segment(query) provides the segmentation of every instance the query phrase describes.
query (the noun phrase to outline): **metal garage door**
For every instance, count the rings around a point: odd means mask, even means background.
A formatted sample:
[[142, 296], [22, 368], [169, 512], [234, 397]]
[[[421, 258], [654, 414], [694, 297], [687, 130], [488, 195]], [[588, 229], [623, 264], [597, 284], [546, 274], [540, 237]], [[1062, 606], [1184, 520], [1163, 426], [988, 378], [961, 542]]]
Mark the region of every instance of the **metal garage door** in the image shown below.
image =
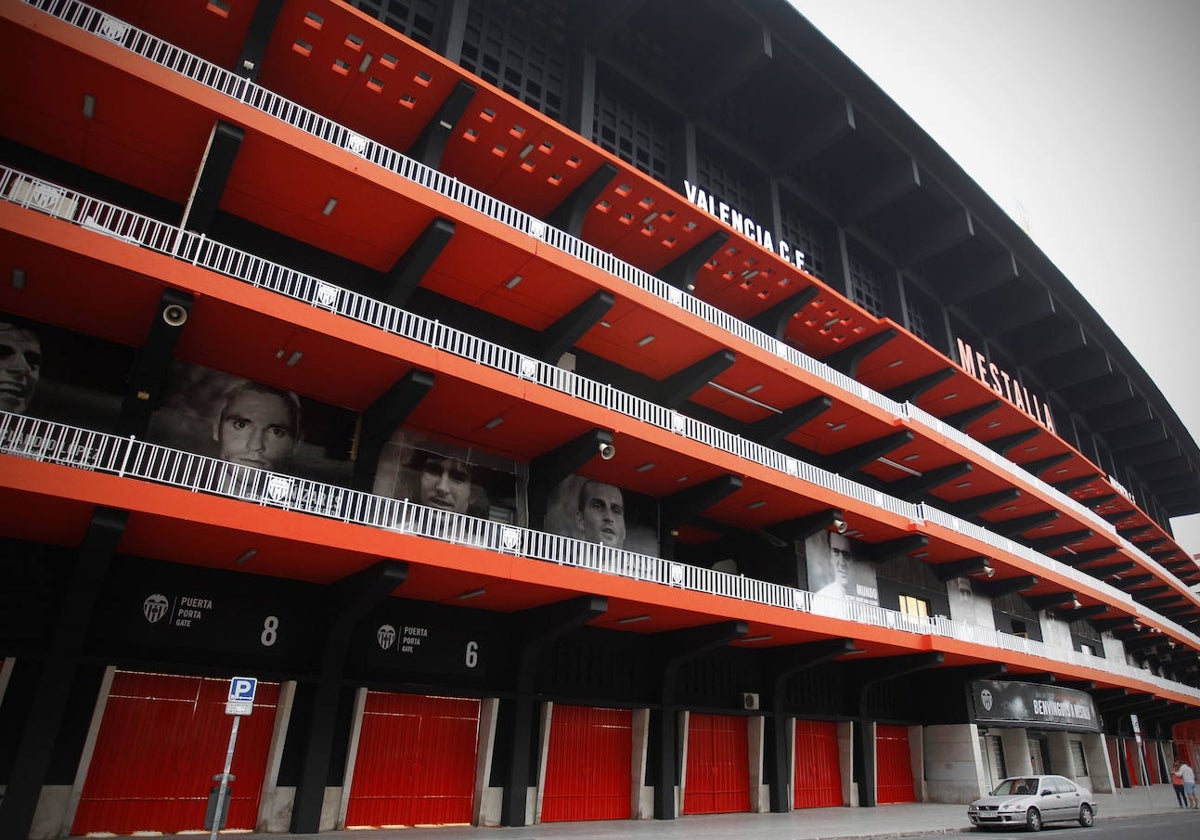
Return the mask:
[[839, 806], [843, 804], [836, 722], [797, 720], [795, 736], [794, 787], [793, 807], [800, 808]]
[[749, 785], [749, 758], [747, 721], [746, 717], [693, 714], [689, 716], [687, 751], [686, 782], [683, 812], [687, 814], [745, 812], [750, 808]]
[[346, 826], [397, 826], [458, 824], [469, 824], [472, 819], [480, 705], [479, 700], [373, 692], [368, 692], [364, 708], [346, 816]]
[[[71, 833], [108, 832], [124, 835], [139, 831], [171, 833], [202, 829], [212, 777], [222, 771], [228, 746], [232, 718], [224, 713], [230, 680], [117, 671], [114, 676]], [[231, 772], [237, 777], [231, 787], [232, 796], [227, 828], [254, 830], [278, 698], [278, 683], [259, 683], [253, 714], [241, 720]]]
[[915, 801], [915, 795], [911, 767], [908, 728], [903, 726], [878, 725], [876, 732], [876, 787], [878, 804], [883, 804]]
[[624, 710], [555, 705], [552, 710], [541, 816], [542, 821], [629, 819], [631, 815], [632, 778], [632, 711]]

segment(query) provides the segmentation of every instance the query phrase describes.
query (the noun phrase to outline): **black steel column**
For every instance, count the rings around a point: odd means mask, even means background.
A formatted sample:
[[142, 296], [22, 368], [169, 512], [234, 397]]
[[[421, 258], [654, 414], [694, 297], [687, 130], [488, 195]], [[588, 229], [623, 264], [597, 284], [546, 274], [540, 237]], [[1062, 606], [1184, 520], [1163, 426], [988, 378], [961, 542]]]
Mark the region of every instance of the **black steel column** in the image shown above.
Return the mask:
[[25, 838], [29, 836], [39, 796], [46, 780], [52, 755], [72, 686], [79, 668], [79, 661], [98, 600], [108, 574], [113, 554], [125, 527], [128, 511], [96, 507], [84, 538], [62, 602], [59, 621], [55, 627], [48, 656], [37, 682], [30, 708], [12, 764], [13, 770], [0, 805], [0, 838]]
[[363, 616], [378, 603], [389, 596], [407, 578], [407, 564], [397, 561], [383, 560], [370, 567], [337, 582], [330, 589], [326, 604], [327, 633], [322, 648], [314, 700], [309, 720], [297, 722], [303, 729], [303, 757], [293, 805], [290, 831], [297, 834], [316, 833], [319, 829], [335, 728], [338, 696], [345, 658], [353, 631]]
[[784, 713], [784, 695], [789, 680], [798, 673], [854, 651], [854, 640], [846, 638], [783, 647], [772, 651], [773, 675], [770, 698], [771, 706], [765, 720], [765, 739], [768, 754], [766, 773], [770, 794], [770, 811], [784, 814], [791, 810], [791, 800], [788, 796], [793, 744], [788, 737], [788, 722], [792, 716]]
[[520, 643], [510, 727], [506, 727], [507, 769], [503, 790], [501, 825], [519, 827], [527, 824], [526, 800], [532, 769], [532, 752], [535, 675], [539, 656], [549, 642], [567, 632], [575, 629], [607, 611], [607, 599], [597, 596], [581, 596], [576, 598], [525, 611], [517, 616]]

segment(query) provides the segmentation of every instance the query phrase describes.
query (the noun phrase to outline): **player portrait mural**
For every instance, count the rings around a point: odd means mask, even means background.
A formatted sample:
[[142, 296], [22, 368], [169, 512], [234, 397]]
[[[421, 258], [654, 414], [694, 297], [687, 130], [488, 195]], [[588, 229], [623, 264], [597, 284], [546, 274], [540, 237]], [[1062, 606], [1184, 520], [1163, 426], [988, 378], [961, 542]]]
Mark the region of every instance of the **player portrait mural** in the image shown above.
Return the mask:
[[855, 558], [852, 540], [842, 534], [831, 531], [820, 531], [805, 540], [804, 549], [809, 588], [815, 595], [822, 596], [815, 603], [832, 609], [838, 604], [862, 603], [875, 606], [879, 604], [876, 568], [873, 563]]
[[947, 584], [947, 588], [951, 620], [987, 628], [991, 630], [996, 628], [990, 599], [974, 591], [970, 578], [965, 577], [951, 579]]
[[355, 413], [299, 396], [293, 392], [201, 366], [177, 361], [173, 362], [161, 404], [153, 414], [147, 436], [150, 441], [218, 459], [230, 465], [275, 473], [285, 473], [331, 484], [349, 485], [351, 477], [350, 449], [356, 421]]
[[612, 484], [575, 474], [563, 480], [550, 494], [545, 525], [548, 532], [610, 547], [659, 557], [659, 545], [657, 525], [657, 506], [654, 499], [631, 492]]
[[405, 499], [429, 508], [434, 512], [465, 514], [472, 517], [517, 525], [523, 518], [519, 513], [516, 466], [513, 461], [411, 429], [398, 428], [382, 448], [376, 467], [373, 493], [395, 499]]
[[132, 348], [0, 311], [0, 410], [69, 424], [107, 433], [113, 429], [119, 416], [127, 378], [134, 359]]

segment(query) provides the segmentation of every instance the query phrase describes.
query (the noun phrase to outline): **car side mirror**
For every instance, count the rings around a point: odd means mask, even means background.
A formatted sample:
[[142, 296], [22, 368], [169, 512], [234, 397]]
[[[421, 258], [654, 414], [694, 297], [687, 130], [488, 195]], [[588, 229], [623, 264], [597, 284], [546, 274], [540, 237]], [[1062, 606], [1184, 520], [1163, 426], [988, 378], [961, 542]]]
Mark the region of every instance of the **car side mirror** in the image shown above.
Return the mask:
[[1042, 790], [1040, 794], [1042, 796], [1046, 796], [1051, 795], [1052, 791], [1048, 790]]

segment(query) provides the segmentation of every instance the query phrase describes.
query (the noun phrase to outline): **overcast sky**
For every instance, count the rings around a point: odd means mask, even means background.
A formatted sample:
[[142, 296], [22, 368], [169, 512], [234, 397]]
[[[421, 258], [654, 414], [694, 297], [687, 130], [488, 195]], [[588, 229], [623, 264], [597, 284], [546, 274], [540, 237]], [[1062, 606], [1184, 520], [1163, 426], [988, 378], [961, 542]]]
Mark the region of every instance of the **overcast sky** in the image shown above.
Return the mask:
[[[792, 0], [792, 4], [906, 110], [1033, 238], [1109, 324], [1151, 376], [1195, 438], [1200, 438], [1200, 274], [1194, 253], [1200, 245], [1200, 2], [1189, 0]], [[1200, 553], [1200, 515], [1173, 521], [1176, 537], [1188, 553]]]

